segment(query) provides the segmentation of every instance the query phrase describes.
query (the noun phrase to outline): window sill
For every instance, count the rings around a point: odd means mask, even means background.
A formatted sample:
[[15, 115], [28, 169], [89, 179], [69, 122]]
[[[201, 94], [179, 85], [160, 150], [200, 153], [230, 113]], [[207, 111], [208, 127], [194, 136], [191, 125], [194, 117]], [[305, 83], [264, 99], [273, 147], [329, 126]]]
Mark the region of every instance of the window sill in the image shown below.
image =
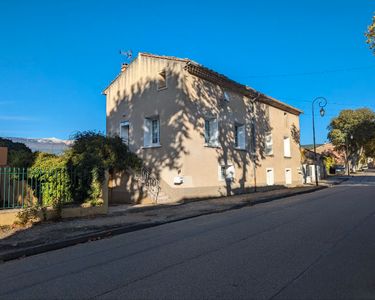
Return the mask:
[[247, 150], [244, 148], [234, 147], [235, 150], [242, 151], [246, 152]]
[[204, 143], [204, 147], [211, 148], [221, 148], [219, 145], [205, 144]]
[[265, 156], [270, 157], [274, 157], [274, 154], [272, 153], [270, 154], [265, 154]]
[[143, 146], [140, 148], [144, 149], [155, 148], [159, 148], [162, 146], [159, 144], [153, 144], [155, 145]]
[[284, 158], [289, 159], [293, 158], [291, 157], [293, 156], [284, 156]]
[[169, 88], [167, 86], [165, 87], [157, 88], [157, 91], [167, 90], [165, 89]]
[[235, 178], [224, 178], [226, 179], [219, 178], [218, 182], [219, 180], [219, 182], [232, 183], [235, 181]]

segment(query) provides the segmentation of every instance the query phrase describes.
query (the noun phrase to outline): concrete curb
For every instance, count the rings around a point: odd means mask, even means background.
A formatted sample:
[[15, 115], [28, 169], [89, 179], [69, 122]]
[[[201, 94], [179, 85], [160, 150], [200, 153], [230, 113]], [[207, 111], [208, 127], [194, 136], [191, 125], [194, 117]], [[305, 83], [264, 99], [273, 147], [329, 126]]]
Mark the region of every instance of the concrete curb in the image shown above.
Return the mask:
[[118, 227], [118, 226], [101, 231], [97, 231], [73, 238], [46, 244], [34, 246], [14, 251], [10, 251], [6, 253], [0, 254], [0, 262], [4, 262], [16, 259], [43, 253], [46, 252], [60, 249], [78, 244], [110, 237], [113, 236], [145, 229], [162, 225], [190, 219], [206, 215], [225, 212], [231, 210], [239, 209], [245, 207], [290, 197], [317, 191], [327, 188], [327, 186], [319, 186], [319, 187], [287, 194], [276, 195], [272, 197], [266, 197], [263, 199], [259, 199], [251, 201], [244, 201], [240, 203], [220, 209], [209, 211], [201, 212], [194, 215], [186, 216], [165, 221], [143, 223], [134, 225]]

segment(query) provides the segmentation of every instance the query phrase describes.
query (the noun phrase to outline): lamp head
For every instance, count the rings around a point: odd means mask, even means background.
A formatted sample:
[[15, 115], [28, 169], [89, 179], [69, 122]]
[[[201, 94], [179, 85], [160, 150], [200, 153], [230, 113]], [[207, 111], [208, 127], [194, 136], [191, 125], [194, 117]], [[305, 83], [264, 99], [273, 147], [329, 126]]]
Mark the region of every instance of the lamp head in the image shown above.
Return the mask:
[[325, 111], [323, 107], [320, 108], [320, 114], [322, 118], [325, 114]]

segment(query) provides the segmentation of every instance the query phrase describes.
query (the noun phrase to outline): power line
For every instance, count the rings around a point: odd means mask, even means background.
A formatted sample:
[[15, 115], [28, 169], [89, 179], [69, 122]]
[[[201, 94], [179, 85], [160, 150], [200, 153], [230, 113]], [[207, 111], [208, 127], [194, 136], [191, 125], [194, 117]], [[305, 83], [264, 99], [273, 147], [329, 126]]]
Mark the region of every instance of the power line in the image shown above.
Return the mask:
[[[373, 106], [375, 105], [371, 103], [361, 102], [355, 102], [357, 103], [351, 102], [345, 102], [347, 103], [341, 102], [333, 102], [329, 101], [328, 104], [331, 104], [336, 105], [349, 107], [350, 106], [354, 106], [359, 107], [357, 106], [364, 107], [369, 106]], [[293, 98], [289, 98], [285, 99], [281, 98], [277, 98], [278, 100], [286, 103], [290, 103], [292, 101], [298, 103], [302, 102], [311, 105], [313, 98], [310, 100]]]
[[370, 66], [354, 67], [347, 68], [335, 69], [316, 71], [303, 72], [293, 73], [285, 73], [275, 74], [255, 75], [244, 76], [241, 78], [259, 78], [280, 77], [287, 77], [300, 76], [315, 75], [332, 73], [343, 72], [347, 72], [360, 70], [369, 69], [375, 68], [375, 64]]

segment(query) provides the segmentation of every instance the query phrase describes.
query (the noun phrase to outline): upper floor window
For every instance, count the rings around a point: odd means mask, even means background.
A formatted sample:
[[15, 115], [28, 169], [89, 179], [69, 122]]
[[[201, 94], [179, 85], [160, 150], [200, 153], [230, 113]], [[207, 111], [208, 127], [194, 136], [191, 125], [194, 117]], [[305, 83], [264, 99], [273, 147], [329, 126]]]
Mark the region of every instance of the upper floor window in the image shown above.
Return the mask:
[[155, 117], [151, 118], [145, 118], [144, 121], [144, 146], [147, 147], [160, 146], [160, 121], [158, 117]]
[[164, 70], [162, 71], [158, 74], [157, 89], [158, 87], [158, 91], [159, 90], [167, 88], [167, 75], [165, 70]]
[[263, 104], [264, 118], [265, 116], [266, 121], [269, 121], [270, 117], [270, 112], [269, 105], [265, 104]]
[[272, 155], [273, 153], [273, 146], [272, 133], [267, 133], [265, 137], [265, 154], [268, 155]]
[[238, 149], [244, 149], [246, 148], [245, 135], [245, 125], [237, 124], [236, 123], [234, 128], [235, 130], [234, 134], [235, 136], [235, 147]]
[[284, 137], [284, 157], [291, 157], [290, 141], [290, 138], [288, 137]]
[[129, 145], [129, 121], [125, 121], [120, 123], [120, 137], [125, 144], [128, 145]]
[[284, 125], [287, 129], [289, 126], [289, 118], [287, 113], [285, 111], [284, 114]]
[[218, 140], [219, 133], [218, 128], [218, 122], [217, 118], [212, 118], [208, 119], [205, 119], [205, 132], [204, 130], [205, 136], [205, 145], [210, 146], [218, 146], [219, 143]]

